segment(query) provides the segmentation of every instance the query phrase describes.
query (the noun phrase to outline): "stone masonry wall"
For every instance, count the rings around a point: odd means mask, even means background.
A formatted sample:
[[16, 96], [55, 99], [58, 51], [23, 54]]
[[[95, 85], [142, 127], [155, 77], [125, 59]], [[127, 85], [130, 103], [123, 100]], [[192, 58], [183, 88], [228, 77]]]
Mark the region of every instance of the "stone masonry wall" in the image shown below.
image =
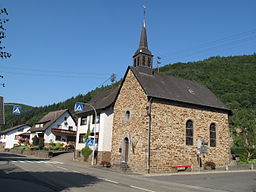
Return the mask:
[[[114, 109], [114, 116], [113, 125], [112, 140], [111, 163], [114, 164], [120, 164], [124, 159], [124, 139], [126, 136], [129, 140], [129, 157], [128, 164], [132, 171], [139, 172], [146, 172], [146, 158], [147, 140], [147, 136], [148, 120], [146, 107], [147, 105], [147, 97], [145, 93], [139, 84], [132, 72], [128, 71], [125, 81], [121, 89], [115, 104]], [[125, 119], [125, 113], [128, 109], [130, 112], [130, 119], [128, 120]], [[119, 151], [119, 148], [122, 148], [122, 152]]]
[[[228, 121], [228, 114], [196, 109], [164, 104], [158, 103], [152, 103], [152, 110], [151, 155], [151, 172], [164, 172], [169, 171], [171, 166], [176, 165], [191, 165], [194, 167], [198, 167], [197, 152], [197, 139], [204, 139], [208, 144], [208, 153], [202, 156], [201, 154], [203, 163], [207, 161], [213, 161], [218, 166], [224, 165], [230, 163], [230, 133]], [[194, 132], [193, 142], [193, 146], [187, 146], [185, 142], [186, 124], [187, 120], [192, 120]], [[216, 147], [210, 147], [209, 140], [210, 142], [210, 132], [209, 128], [211, 123], [216, 123]]]
[[[171, 166], [178, 165], [191, 165], [198, 168], [197, 153], [197, 148], [196, 144], [198, 139], [203, 139], [209, 143], [209, 137], [210, 133], [209, 128], [211, 123], [216, 123], [216, 147], [211, 147], [208, 143], [208, 152], [202, 159], [203, 162], [212, 161], [218, 166], [228, 164], [230, 160], [230, 134], [228, 122], [228, 114], [203, 109], [180, 106], [165, 102], [157, 102], [153, 99], [152, 108], [151, 145], [150, 158], [150, 167], [151, 173], [167, 172], [171, 171]], [[114, 109], [113, 132], [112, 142], [111, 161], [112, 164], [120, 164], [124, 159], [124, 139], [126, 136], [129, 140], [129, 156], [128, 164], [132, 171], [137, 172], [146, 173], [148, 138], [148, 118], [146, 108], [148, 104], [146, 95], [139, 83], [131, 71], [128, 71], [127, 75], [115, 104]], [[194, 129], [193, 146], [188, 146], [185, 144], [186, 120], [192, 120]], [[131, 114], [129, 121], [125, 121], [125, 113], [128, 109]], [[122, 151], [118, 150], [122, 147]]]

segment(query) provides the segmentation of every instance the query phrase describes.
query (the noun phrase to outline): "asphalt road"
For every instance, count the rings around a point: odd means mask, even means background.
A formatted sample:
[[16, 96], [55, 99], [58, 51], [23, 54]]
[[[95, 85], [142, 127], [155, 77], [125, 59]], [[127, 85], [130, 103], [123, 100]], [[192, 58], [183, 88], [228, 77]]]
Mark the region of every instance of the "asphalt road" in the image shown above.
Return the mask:
[[[160, 176], [127, 175], [103, 169], [88, 167], [83, 164], [71, 163], [64, 161], [50, 160], [34, 158], [30, 158], [18, 155], [4, 153], [0, 153], [0, 192], [14, 192], [18, 191], [35, 192], [55, 192], [66, 191], [77, 192], [81, 191], [100, 192], [122, 192], [120, 191], [129, 192], [191, 192], [199, 191], [204, 192], [213, 192], [236, 191], [240, 190], [245, 191], [256, 192], [255, 184], [256, 172], [236, 173], [226, 173], [205, 175]], [[233, 186], [233, 180], [236, 184]], [[235, 186], [239, 186], [241, 188], [233, 187]]]

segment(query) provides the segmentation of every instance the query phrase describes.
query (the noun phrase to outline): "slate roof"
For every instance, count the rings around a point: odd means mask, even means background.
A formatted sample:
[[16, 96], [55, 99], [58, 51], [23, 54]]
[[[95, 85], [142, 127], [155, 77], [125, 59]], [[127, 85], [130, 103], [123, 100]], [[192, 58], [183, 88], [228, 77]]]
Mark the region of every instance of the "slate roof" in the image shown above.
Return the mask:
[[28, 124], [23, 124], [19, 125], [6, 129], [2, 131], [0, 131], [0, 134], [5, 134], [9, 132], [20, 128], [24, 126], [31, 126]]
[[[68, 109], [64, 109], [64, 110], [53, 111], [48, 113], [49, 114], [47, 114], [37, 122], [35, 124], [30, 130], [31, 132], [40, 131], [44, 131], [55, 122], [66, 112], [70, 112], [69, 111]], [[37, 124], [44, 124], [44, 126], [43, 127], [35, 128], [35, 125]]]
[[230, 111], [207, 87], [193, 81], [180, 78], [169, 75], [166, 75], [155, 72], [152, 69], [144, 67], [140, 67], [129, 67], [134, 74], [137, 79], [144, 90], [147, 96], [157, 98], [174, 101], [191, 104], [210, 107], [218, 109], [226, 110]]
[[[97, 111], [100, 110], [107, 109], [105, 108], [112, 106], [110, 105], [114, 104], [116, 98], [119, 90], [120, 86], [117, 86], [117, 87], [110, 89], [105, 90], [100, 92], [93, 97], [89, 102], [89, 104], [93, 105]], [[85, 106], [85, 111], [82, 113], [78, 113], [77, 115], [90, 112], [94, 110], [90, 107]]]

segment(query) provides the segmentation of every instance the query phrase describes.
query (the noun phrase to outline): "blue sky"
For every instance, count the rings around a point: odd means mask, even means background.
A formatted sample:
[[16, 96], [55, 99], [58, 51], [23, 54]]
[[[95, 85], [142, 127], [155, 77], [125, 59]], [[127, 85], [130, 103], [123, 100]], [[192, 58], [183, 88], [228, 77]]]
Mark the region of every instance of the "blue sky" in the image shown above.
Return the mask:
[[10, 22], [6, 25], [8, 37], [2, 42], [13, 56], [9, 59], [0, 59], [0, 74], [4, 75], [4, 79], [0, 79], [0, 83], [5, 83], [6, 87], [0, 87], [0, 95], [4, 96], [5, 102], [13, 102], [26, 104], [34, 106], [42, 106], [60, 102], [79, 94], [85, 94], [105, 82], [114, 72], [119, 80], [124, 74], [127, 68], [132, 62], [132, 57], [138, 46], [143, 17], [143, 4], [147, 5], [147, 31], [149, 48], [155, 56], [154, 63], [156, 63], [156, 56], [162, 56], [162, 65], [178, 62], [198, 61], [213, 56], [226, 56], [250, 54], [255, 53], [256, 37], [256, 0], [138, 0], [28, 0], [0, 0], [0, 6], [8, 9]]

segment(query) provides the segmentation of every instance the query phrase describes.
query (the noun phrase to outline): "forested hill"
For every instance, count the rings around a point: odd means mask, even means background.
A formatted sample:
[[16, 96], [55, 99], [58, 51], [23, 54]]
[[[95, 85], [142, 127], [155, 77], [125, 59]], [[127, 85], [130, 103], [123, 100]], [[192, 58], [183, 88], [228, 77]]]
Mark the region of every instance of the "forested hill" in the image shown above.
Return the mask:
[[15, 105], [15, 104], [11, 104], [9, 103], [5, 104], [5, 114], [6, 124], [0, 126], [1, 130], [3, 130], [11, 127], [17, 125], [25, 123], [32, 125], [37, 121], [40, 119], [49, 112], [52, 111], [63, 109], [69, 109], [72, 114], [74, 111], [74, 106], [76, 102], [87, 102], [97, 93], [103, 90], [108, 89], [114, 87], [119, 83], [114, 83], [116, 84], [105, 86], [103, 86], [99, 88], [97, 88], [85, 94], [80, 94], [75, 97], [70, 98], [63, 102], [58, 102], [60, 103], [39, 107], [33, 107], [21, 104], [16, 104], [22, 106], [22, 112], [20, 115], [16, 115], [12, 114], [13, 105]]

